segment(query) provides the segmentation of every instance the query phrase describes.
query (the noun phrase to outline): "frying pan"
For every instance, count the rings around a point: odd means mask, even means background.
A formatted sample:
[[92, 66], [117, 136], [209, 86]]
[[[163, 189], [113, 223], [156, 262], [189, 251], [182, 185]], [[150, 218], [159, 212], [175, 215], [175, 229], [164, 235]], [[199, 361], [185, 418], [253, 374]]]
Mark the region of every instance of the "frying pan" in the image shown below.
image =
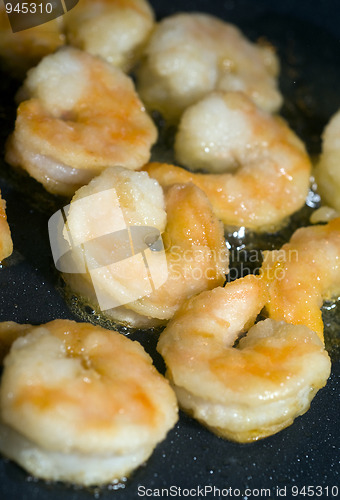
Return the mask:
[[[326, 387], [317, 394], [308, 413], [296, 419], [292, 426], [262, 441], [244, 445], [229, 442], [215, 436], [191, 418], [181, 413], [179, 422], [164, 441], [158, 446], [147, 463], [134, 472], [126, 481], [101, 489], [96, 488], [84, 489], [57, 483], [49, 483], [31, 478], [25, 471], [8, 460], [0, 459], [0, 499], [13, 500], [84, 500], [93, 498], [110, 499], [135, 499], [147, 493], [157, 495], [157, 490], [167, 488], [169, 496], [188, 497], [188, 489], [195, 488], [189, 494], [209, 498], [225, 497], [252, 498], [246, 488], [252, 489], [253, 497], [278, 498], [304, 498], [302, 487], [322, 487], [317, 490], [322, 498], [335, 497], [338, 480], [339, 435], [338, 426], [339, 404], [339, 351], [340, 305], [329, 303], [323, 309], [328, 347], [332, 355], [332, 373]], [[203, 11], [213, 14], [238, 25], [251, 40], [264, 36], [276, 47], [282, 64], [280, 86], [285, 98], [282, 113], [306, 144], [311, 156], [317, 155], [320, 150], [320, 135], [329, 118], [340, 106], [340, 44], [339, 35], [340, 15], [338, 3], [331, 0], [319, 2], [307, 0], [276, 2], [268, 0], [185, 0], [153, 0], [152, 3], [158, 18], [180, 11]], [[57, 274], [54, 269], [48, 241], [47, 219], [63, 203], [46, 193], [31, 179], [16, 176], [5, 164], [1, 153], [0, 186], [7, 203], [7, 211], [14, 242], [15, 253], [4, 263], [0, 272], [0, 319], [39, 324], [58, 318], [79, 319], [74, 302], [66, 300]], [[5, 138], [13, 126], [15, 115], [13, 97], [16, 87], [3, 72], [0, 81], [0, 137], [2, 150]], [[163, 371], [164, 366], [155, 349], [157, 333], [134, 332], [130, 337], [139, 340], [153, 357], [157, 367]], [[205, 486], [217, 489], [210, 491], [196, 489]], [[91, 319], [91, 309], [82, 318]]]

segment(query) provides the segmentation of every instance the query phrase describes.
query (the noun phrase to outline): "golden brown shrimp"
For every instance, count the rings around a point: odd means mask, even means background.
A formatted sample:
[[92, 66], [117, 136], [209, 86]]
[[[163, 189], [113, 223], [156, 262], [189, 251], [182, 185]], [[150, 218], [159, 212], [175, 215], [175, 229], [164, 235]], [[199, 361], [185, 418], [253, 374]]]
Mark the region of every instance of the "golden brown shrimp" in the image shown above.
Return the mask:
[[340, 214], [334, 209], [330, 207], [325, 205], [321, 205], [320, 207], [313, 211], [313, 212], [310, 217], [310, 223], [313, 224], [326, 223], [334, 219], [338, 218]]
[[[247, 97], [240, 93], [213, 93], [185, 112], [177, 140], [177, 155], [180, 150], [180, 159], [191, 167], [195, 165], [199, 168], [212, 164], [218, 172], [224, 167], [224, 173], [193, 173], [176, 166], [153, 163], [146, 166], [145, 170], [163, 186], [168, 186], [174, 183], [192, 182], [206, 193], [218, 218], [226, 225], [241, 226], [261, 231], [276, 228], [284, 222], [286, 218], [303, 206], [308, 192], [311, 164], [303, 144], [282, 120], [259, 110]], [[216, 125], [216, 119], [223, 123], [222, 132]], [[204, 153], [205, 147], [209, 147], [210, 140], [213, 144], [208, 153]], [[197, 155], [207, 158], [200, 162]], [[224, 133], [225, 142], [220, 140]], [[213, 143], [214, 136], [217, 144]]]
[[5, 202], [2, 198], [0, 192], [0, 263], [4, 259], [11, 255], [13, 251], [13, 244], [10, 229], [7, 220], [6, 212], [5, 210], [6, 206]]
[[[211, 291], [203, 292], [185, 303], [162, 333], [157, 348], [166, 362], [168, 376], [174, 388], [181, 407], [217, 434], [232, 440], [242, 442], [254, 441], [275, 433], [291, 424], [296, 417], [306, 412], [317, 390], [324, 386], [330, 373], [330, 361], [322, 343], [316, 334], [306, 327], [293, 325], [268, 319], [252, 326], [267, 299], [266, 282], [252, 274]], [[234, 347], [235, 340], [248, 329], [247, 335], [240, 340], [238, 346]]]
[[126, 71], [130, 70], [137, 60], [150, 34], [154, 24], [154, 15], [151, 7], [146, 0], [80, 0], [75, 9], [72, 10], [64, 17], [68, 41], [73, 45], [95, 55], [103, 57], [106, 61]]
[[28, 69], [36, 65], [45, 56], [53, 52], [65, 43], [65, 36], [62, 31], [62, 18], [57, 19], [36, 27], [13, 33], [6, 13], [5, 7], [3, 1], [0, 4], [0, 58], [4, 63], [6, 69], [10, 71], [14, 76], [22, 78]]
[[260, 107], [271, 112], [278, 110], [282, 102], [282, 97], [277, 87], [278, 61], [272, 47], [256, 45], [247, 40], [236, 27], [209, 15], [198, 13], [181, 13], [166, 18], [158, 24], [145, 51], [145, 57], [138, 72], [138, 90], [143, 100], [149, 108], [158, 110], [169, 120], [174, 121], [178, 119], [185, 108], [201, 99], [204, 95], [214, 90], [241, 91], [245, 93]]
[[[118, 333], [88, 324], [62, 320], [56, 320], [41, 326], [26, 328], [26, 335], [16, 340], [4, 362], [4, 369], [0, 390], [0, 451], [18, 463], [36, 477], [52, 480], [60, 480], [85, 485], [102, 484], [124, 477], [148, 458], [158, 442], [162, 440], [177, 420], [177, 405], [175, 396], [167, 382], [155, 369], [150, 358], [139, 343], [130, 340]], [[11, 323], [9, 328], [15, 331], [15, 325]]]
[[324, 300], [340, 296], [340, 218], [336, 218], [327, 224], [301, 228], [294, 233], [290, 241], [279, 250], [265, 252], [264, 260], [261, 271], [265, 278], [269, 280], [269, 299], [266, 303], [266, 307], [269, 317], [278, 320], [283, 320], [289, 323], [305, 325], [318, 334], [323, 341], [323, 323], [320, 309]]
[[315, 171], [315, 176], [318, 188], [323, 202], [335, 209], [340, 214], [340, 110], [332, 117], [323, 134], [323, 148], [320, 160]]
[[151, 146], [156, 139], [157, 133], [151, 118], [147, 115], [141, 102], [135, 92], [132, 80], [119, 70], [100, 59], [74, 48], [67, 48], [44, 58], [38, 66], [30, 71], [20, 95], [30, 98], [19, 105], [15, 129], [8, 143], [6, 159], [11, 165], [21, 167], [40, 182], [52, 193], [69, 196], [108, 166], [121, 165], [131, 169], [138, 169], [149, 159]]
[[31, 325], [22, 324], [18, 324], [14, 322], [10, 321], [0, 322], [0, 364], [2, 364], [5, 357], [6, 357], [10, 350], [14, 341], [18, 338], [26, 334], [31, 327]]
[[[185, 299], [201, 291], [223, 284], [228, 268], [228, 253], [225, 243], [222, 226], [212, 212], [210, 204], [204, 193], [192, 184], [172, 186], [164, 195], [158, 183], [144, 172], [132, 172], [116, 166], [108, 169], [77, 192], [71, 203], [67, 218], [68, 229], [75, 246], [73, 261], [82, 264], [84, 257], [81, 243], [112, 232], [136, 227], [157, 229], [159, 237], [163, 232], [164, 250], [159, 252], [147, 247], [128, 258], [128, 253], [123, 255], [117, 263], [114, 257], [114, 248], [118, 251], [124, 248], [126, 237], [124, 231], [118, 243], [103, 239], [85, 253], [88, 263], [87, 272], [64, 274], [64, 278], [71, 288], [101, 307], [105, 305], [106, 314], [118, 321], [134, 327], [149, 327], [167, 323]], [[97, 210], [92, 205], [94, 195], [101, 192]], [[114, 206], [115, 201], [111, 192], [113, 188], [119, 204], [119, 214]], [[145, 259], [148, 265], [146, 270]]]

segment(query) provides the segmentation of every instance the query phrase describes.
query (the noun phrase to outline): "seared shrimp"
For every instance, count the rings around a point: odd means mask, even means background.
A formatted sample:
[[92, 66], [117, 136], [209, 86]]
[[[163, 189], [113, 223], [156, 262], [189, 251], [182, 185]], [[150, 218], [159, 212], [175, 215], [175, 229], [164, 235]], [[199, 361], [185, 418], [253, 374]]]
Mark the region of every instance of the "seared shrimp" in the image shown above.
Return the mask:
[[[305, 326], [297, 326], [268, 319], [253, 325], [266, 300], [266, 288], [265, 281], [251, 275], [210, 291], [204, 292], [186, 302], [162, 333], [157, 348], [164, 358], [167, 366], [167, 375], [175, 390], [181, 407], [217, 434], [232, 440], [242, 442], [254, 441], [275, 433], [291, 424], [296, 417], [306, 412], [317, 390], [324, 386], [330, 373], [330, 360], [318, 336]], [[240, 340], [238, 346], [234, 347], [235, 340], [248, 329], [247, 335]]]
[[279, 250], [265, 252], [264, 260], [261, 271], [264, 277], [270, 281], [269, 298], [266, 304], [268, 316], [276, 320], [284, 320], [289, 323], [305, 325], [318, 334], [323, 341], [323, 323], [320, 309], [324, 300], [340, 296], [340, 218], [336, 218], [325, 225], [312, 226], [298, 229], [293, 235], [290, 241]]
[[179, 182], [193, 182], [206, 193], [218, 217], [225, 225], [242, 226], [255, 230], [276, 229], [290, 215], [303, 206], [308, 192], [311, 164], [302, 143], [283, 121], [260, 110], [242, 93], [213, 93], [185, 112], [176, 141], [176, 148], [179, 159], [188, 166], [200, 168], [209, 167], [214, 172], [219, 172], [223, 169], [224, 173], [192, 173], [176, 166], [152, 163], [144, 167], [163, 187]]
[[21, 167], [40, 182], [52, 193], [69, 196], [108, 166], [121, 165], [131, 169], [138, 169], [149, 159], [151, 146], [156, 139], [157, 132], [152, 120], [146, 113], [136, 93], [131, 79], [117, 69], [100, 59], [74, 48], [66, 48], [55, 54], [48, 56], [35, 68], [30, 71], [21, 91], [21, 98], [28, 98], [19, 105], [15, 129], [8, 143], [6, 159], [11, 165]]
[[5, 67], [16, 77], [23, 77], [28, 69], [36, 65], [45, 56], [53, 52], [65, 43], [65, 36], [62, 31], [62, 18], [57, 19], [36, 27], [13, 33], [5, 9], [5, 2], [0, 2], [0, 58], [4, 63]]
[[323, 136], [323, 151], [319, 162], [316, 168], [315, 175], [319, 191], [323, 202], [337, 210], [340, 214], [340, 109], [332, 118], [325, 130]]
[[185, 108], [194, 103], [213, 90], [243, 91], [260, 107], [271, 112], [277, 111], [282, 104], [282, 97], [277, 88], [278, 60], [271, 47], [256, 45], [247, 40], [236, 27], [209, 15], [197, 13], [184, 13], [171, 16], [161, 21], [153, 33], [145, 52], [145, 56], [138, 73], [138, 89], [143, 100], [149, 108], [158, 110], [169, 120], [174, 121], [178, 119]]
[[[228, 255], [223, 235], [223, 228], [213, 213], [209, 202], [203, 192], [191, 184], [172, 186], [164, 195], [159, 184], [145, 172], [132, 172], [122, 168], [116, 167], [108, 169], [77, 192], [71, 203], [67, 219], [68, 228], [74, 245], [74, 262], [79, 263], [79, 273], [64, 274], [64, 278], [71, 288], [89, 299], [116, 320], [134, 327], [149, 327], [167, 323], [185, 299], [201, 291], [223, 284], [228, 268]], [[80, 243], [111, 234], [115, 231], [124, 231], [116, 235], [121, 239], [113, 241], [110, 237], [98, 239], [98, 245], [92, 244], [86, 250], [87, 268], [81, 271], [84, 254]], [[136, 226], [147, 233], [134, 237], [132, 232]], [[127, 227], [134, 242], [134, 250], [130, 251], [129, 237]], [[98, 192], [100, 196], [96, 210], [92, 203]], [[150, 237], [150, 242], [141, 246]]]
[[[108, 483], [127, 475], [149, 457], [157, 443], [165, 438], [167, 432], [177, 421], [177, 405], [175, 396], [167, 382], [154, 368], [151, 359], [138, 342], [134, 342], [117, 333], [84, 323], [77, 323], [66, 320], [57, 320], [38, 327], [30, 327], [24, 336], [16, 340], [5, 360], [0, 392], [0, 451], [37, 477], [54, 481], [59, 480], [85, 485]], [[15, 330], [15, 324], [11, 323], [9, 327]]]
[[0, 192], [0, 263], [4, 259], [11, 255], [13, 250], [13, 244], [10, 229], [7, 220], [6, 212], [5, 210], [6, 206], [5, 202], [2, 198]]
[[72, 44], [94, 55], [101, 56], [108, 62], [126, 71], [130, 70], [138, 58], [150, 34], [154, 24], [154, 16], [151, 7], [146, 0], [80, 0], [76, 8], [70, 11], [65, 17], [65, 22], [68, 41]]

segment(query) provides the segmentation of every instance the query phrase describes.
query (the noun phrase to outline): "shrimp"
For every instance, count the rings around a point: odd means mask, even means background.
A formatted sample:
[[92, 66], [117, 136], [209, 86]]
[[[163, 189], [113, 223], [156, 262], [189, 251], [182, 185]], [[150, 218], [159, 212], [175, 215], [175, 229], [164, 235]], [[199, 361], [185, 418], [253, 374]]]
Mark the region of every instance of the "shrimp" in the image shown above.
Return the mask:
[[310, 217], [310, 223], [312, 224], [325, 223], [330, 221], [336, 218], [340, 215], [336, 210], [328, 206], [322, 205], [320, 207], [313, 211], [313, 212]]
[[323, 136], [323, 149], [320, 160], [315, 171], [315, 176], [319, 192], [320, 192], [322, 201], [330, 206], [340, 213], [340, 109], [332, 118], [325, 129]]
[[336, 218], [327, 224], [301, 228], [294, 233], [290, 241], [279, 250], [264, 252], [264, 261], [260, 272], [270, 282], [269, 293], [269, 298], [266, 304], [268, 316], [276, 320], [282, 320], [295, 324], [301, 324], [305, 325], [318, 334], [323, 341], [323, 323], [320, 309], [323, 301], [340, 296], [340, 218]]
[[45, 56], [55, 51], [65, 43], [65, 36], [62, 30], [62, 18], [56, 19], [42, 25], [14, 33], [11, 28], [5, 9], [5, 2], [0, 2], [0, 58], [9, 72], [16, 77], [23, 78], [27, 70], [37, 64]]
[[65, 24], [68, 41], [73, 45], [95, 55], [101, 56], [108, 62], [120, 68], [124, 71], [129, 71], [138, 59], [145, 44], [151, 33], [154, 23], [154, 15], [151, 7], [146, 0], [95, 0], [80, 0], [79, 5], [65, 16]]
[[65, 49], [44, 58], [38, 66], [30, 71], [21, 91], [21, 97], [28, 98], [19, 104], [15, 129], [7, 144], [6, 161], [13, 166], [22, 168], [44, 185], [47, 190], [55, 194], [69, 196], [108, 166], [121, 165], [131, 169], [138, 169], [149, 159], [151, 146], [156, 139], [157, 133], [155, 127], [134, 90], [132, 80], [120, 71], [100, 59], [74, 48]]
[[[132, 327], [146, 328], [165, 324], [187, 298], [201, 291], [223, 284], [228, 268], [228, 251], [225, 244], [222, 225], [213, 214], [210, 204], [204, 193], [192, 184], [172, 186], [164, 195], [158, 183], [145, 172], [132, 172], [119, 167], [111, 167], [77, 192], [71, 203], [67, 218], [68, 229], [74, 244], [74, 262], [82, 264], [84, 256], [81, 243], [111, 232], [135, 227], [146, 228], [152, 241], [138, 252], [138, 247], [145, 235], [133, 239], [135, 247], [133, 252], [124, 253], [116, 264], [115, 253], [125, 249], [125, 242], [129, 237], [124, 232], [116, 244], [109, 239], [98, 240], [98, 246], [91, 246], [86, 254], [88, 265], [86, 271], [63, 273], [64, 279], [73, 290], [104, 310], [105, 314]], [[93, 195], [101, 193], [97, 209], [92, 205]], [[114, 206], [114, 195], [119, 203], [119, 214]], [[134, 253], [134, 257], [126, 258]]]
[[260, 107], [271, 112], [277, 111], [281, 105], [282, 98], [277, 86], [276, 78], [279, 70], [278, 60], [272, 48], [254, 44], [247, 40], [236, 27], [209, 15], [198, 13], [183, 13], [168, 17], [159, 23], [152, 35], [138, 72], [138, 90], [147, 107], [160, 111], [168, 121], [177, 121], [184, 109], [197, 101], [213, 90], [243, 91]]
[[2, 365], [5, 358], [10, 351], [11, 347], [13, 343], [17, 338], [21, 337], [27, 333], [31, 327], [31, 325], [22, 324], [18, 324], [14, 322], [10, 321], [0, 322], [0, 364]]
[[[322, 343], [316, 334], [305, 326], [290, 324], [269, 319], [259, 322], [253, 326], [256, 317], [266, 302], [266, 282], [252, 274], [225, 285], [200, 294], [186, 302], [161, 334], [157, 348], [164, 358], [167, 368], [167, 375], [175, 390], [180, 406], [218, 435], [239, 442], [248, 442], [260, 439], [280, 431], [292, 423], [294, 418], [306, 412], [317, 390], [324, 386], [330, 373], [330, 361]], [[247, 335], [240, 340], [238, 346], [234, 347], [235, 340], [248, 329]]]
[[208, 167], [213, 173], [192, 173], [176, 166], [152, 163], [144, 169], [164, 187], [179, 182], [192, 182], [206, 193], [218, 218], [226, 225], [241, 226], [260, 231], [277, 229], [293, 213], [303, 206], [309, 189], [311, 163], [302, 143], [282, 120], [259, 110], [247, 97], [240, 93], [212, 93], [184, 113], [176, 141], [177, 157], [188, 166], [199, 168]]
[[6, 212], [5, 210], [6, 206], [5, 202], [2, 198], [0, 192], [0, 262], [11, 255], [13, 251], [13, 244], [10, 229], [7, 220]]
[[[138, 342], [134, 342], [118, 333], [88, 324], [64, 320], [56, 320], [41, 326], [31, 326], [24, 335], [16, 340], [4, 361], [4, 368], [0, 390], [0, 449], [2, 453], [19, 464], [36, 477], [55, 481], [60, 480], [83, 485], [103, 484], [124, 477], [149, 457], [157, 443], [164, 439], [167, 432], [177, 422], [177, 404], [175, 396], [168, 383], [155, 369], [150, 358]], [[11, 323], [8, 328], [14, 330], [22, 326]]]

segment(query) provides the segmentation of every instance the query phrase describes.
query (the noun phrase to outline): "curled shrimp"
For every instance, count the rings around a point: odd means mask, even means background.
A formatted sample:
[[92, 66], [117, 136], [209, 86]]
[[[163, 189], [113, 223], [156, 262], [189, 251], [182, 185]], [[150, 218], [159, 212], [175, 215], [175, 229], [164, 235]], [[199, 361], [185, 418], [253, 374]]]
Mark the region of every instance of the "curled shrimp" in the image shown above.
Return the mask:
[[154, 15], [151, 7], [146, 0], [80, 0], [76, 8], [70, 11], [65, 17], [65, 25], [68, 41], [73, 45], [95, 55], [100, 56], [110, 63], [126, 71], [130, 70], [138, 58], [150, 34], [154, 24]]
[[[217, 434], [235, 441], [246, 442], [257, 440], [275, 433], [291, 424], [296, 417], [306, 412], [317, 390], [324, 386], [330, 373], [330, 360], [318, 335], [305, 326], [288, 324], [270, 319], [259, 322], [253, 326], [256, 317], [266, 302], [266, 283], [252, 274], [211, 291], [203, 292], [185, 303], [162, 333], [157, 348], [166, 362], [168, 377], [175, 390], [180, 406]], [[247, 335], [240, 340], [238, 346], [234, 347], [235, 340], [247, 330]]]
[[5, 360], [0, 390], [0, 451], [37, 477], [54, 481], [60, 480], [83, 485], [101, 484], [122, 478], [145, 461], [177, 420], [177, 405], [175, 397], [167, 382], [155, 369], [150, 358], [138, 342], [134, 342], [118, 333], [88, 324], [64, 320], [56, 320], [41, 326], [24, 326], [10, 323], [1, 328], [14, 336], [22, 334], [13, 344]]
[[[185, 299], [201, 291], [223, 284], [228, 267], [228, 253], [223, 235], [223, 228], [213, 213], [209, 202], [204, 193], [192, 184], [172, 186], [164, 195], [158, 183], [145, 172], [132, 172], [119, 167], [111, 167], [77, 192], [70, 205], [67, 222], [74, 246], [74, 263], [82, 263], [84, 255], [81, 243], [112, 232], [120, 220], [122, 224], [115, 231], [138, 227], [147, 228], [150, 234], [158, 232], [156, 247], [160, 242], [160, 251], [156, 251], [153, 246], [136, 250], [140, 243], [140, 237], [134, 240], [134, 251], [123, 255], [116, 263], [114, 257], [115, 248], [118, 252], [129, 242], [125, 232], [118, 243], [103, 239], [87, 250], [86, 256], [88, 264], [86, 272], [64, 274], [64, 278], [71, 288], [98, 306], [117, 321], [136, 327], [151, 327], [166, 323], [180, 306]], [[93, 196], [100, 193], [98, 209], [94, 209], [92, 204]], [[119, 203], [119, 213], [114, 206], [114, 195]], [[113, 188], [116, 194], [110, 193]]]
[[259, 110], [247, 97], [240, 93], [213, 93], [187, 110], [184, 114], [176, 140], [177, 157], [187, 166], [199, 168], [209, 168], [213, 173], [193, 173], [176, 166], [152, 163], [144, 168], [164, 187], [177, 182], [192, 182], [206, 193], [218, 217], [225, 225], [242, 226], [259, 231], [272, 230], [283, 224], [289, 216], [303, 206], [308, 192], [311, 167], [310, 161], [302, 143], [282, 120]]
[[332, 118], [323, 133], [323, 144], [321, 157], [315, 171], [315, 176], [318, 188], [323, 202], [333, 208], [339, 213], [340, 213], [340, 137], [340, 109]]
[[16, 77], [24, 77], [27, 70], [37, 64], [45, 56], [52, 53], [65, 43], [65, 36], [62, 30], [62, 18], [55, 19], [45, 24], [13, 33], [5, 8], [5, 2], [0, 2], [0, 58], [3, 62], [7, 70]]
[[13, 244], [10, 229], [7, 221], [6, 210], [5, 212], [6, 206], [5, 202], [2, 198], [0, 192], [0, 263], [4, 259], [11, 255], [13, 251]]
[[198, 13], [184, 13], [171, 16], [161, 21], [153, 32], [138, 72], [138, 90], [143, 100], [149, 108], [159, 110], [167, 120], [176, 121], [185, 108], [201, 99], [204, 95], [214, 90], [243, 91], [259, 106], [271, 112], [279, 110], [283, 98], [277, 88], [276, 78], [279, 70], [278, 60], [272, 48], [268, 46], [262, 46], [249, 42], [236, 27], [209, 15]]
[[323, 341], [323, 323], [320, 309], [324, 300], [340, 296], [340, 217], [324, 225], [311, 226], [298, 229], [287, 243], [279, 250], [264, 252], [264, 261], [260, 272], [269, 280], [269, 296], [266, 306], [268, 316], [276, 320], [283, 320], [289, 323], [305, 325], [318, 334]]
[[18, 107], [15, 129], [7, 144], [6, 161], [12, 165], [25, 169], [28, 173], [44, 185], [47, 190], [55, 194], [69, 196], [108, 166], [121, 165], [131, 169], [138, 169], [149, 159], [151, 146], [156, 139], [157, 133], [151, 118], [147, 115], [141, 102], [135, 92], [132, 80], [119, 70], [100, 59], [74, 48], [67, 48], [44, 58], [38, 66], [30, 71], [21, 91], [21, 97], [25, 99]]

